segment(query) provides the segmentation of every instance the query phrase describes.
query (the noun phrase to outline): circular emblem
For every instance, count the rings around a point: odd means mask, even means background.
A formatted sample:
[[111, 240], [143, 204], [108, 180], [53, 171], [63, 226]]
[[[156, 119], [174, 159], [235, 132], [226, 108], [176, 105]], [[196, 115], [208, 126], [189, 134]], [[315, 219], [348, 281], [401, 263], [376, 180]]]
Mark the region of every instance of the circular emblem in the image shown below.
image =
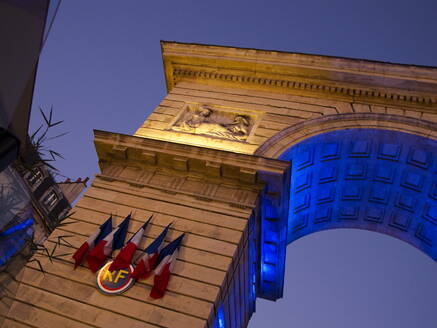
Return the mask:
[[133, 265], [129, 265], [129, 267], [118, 270], [115, 270], [111, 272], [108, 270], [110, 265], [111, 265], [112, 261], [108, 261], [98, 272], [97, 275], [97, 286], [103, 293], [108, 294], [121, 294], [132, 286], [134, 282], [134, 279], [130, 277], [130, 276], [134, 269]]

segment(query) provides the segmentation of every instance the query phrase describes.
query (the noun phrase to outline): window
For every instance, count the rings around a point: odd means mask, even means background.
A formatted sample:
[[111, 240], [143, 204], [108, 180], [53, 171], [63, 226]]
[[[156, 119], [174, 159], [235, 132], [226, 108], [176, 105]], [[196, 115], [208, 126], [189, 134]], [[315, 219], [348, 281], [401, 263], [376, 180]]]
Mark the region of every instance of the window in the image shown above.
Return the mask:
[[55, 191], [52, 189], [43, 197], [42, 202], [45, 207], [49, 210], [51, 210], [57, 202], [59, 199], [59, 198]]
[[43, 175], [40, 169], [36, 168], [34, 169], [33, 169], [26, 175], [26, 179], [30, 186], [32, 187], [36, 187], [43, 179]]

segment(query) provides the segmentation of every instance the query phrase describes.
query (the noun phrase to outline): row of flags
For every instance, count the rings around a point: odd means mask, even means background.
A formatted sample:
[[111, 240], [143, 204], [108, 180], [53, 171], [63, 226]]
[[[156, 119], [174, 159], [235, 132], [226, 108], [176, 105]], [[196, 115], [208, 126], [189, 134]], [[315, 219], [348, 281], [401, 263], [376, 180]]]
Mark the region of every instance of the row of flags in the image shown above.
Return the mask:
[[[112, 215], [100, 226], [98, 230], [91, 235], [72, 256], [75, 262], [74, 266], [75, 270], [86, 258], [91, 272], [97, 272], [105, 263], [115, 250], [121, 249], [109, 267], [109, 271], [116, 271], [127, 267], [132, 264], [135, 253], [139, 246], [144, 233], [152, 218], [151, 216], [125, 244], [125, 241], [131, 216], [130, 213], [117, 227], [113, 229], [112, 224]], [[146, 279], [153, 271], [155, 275], [153, 287], [150, 294], [151, 298], [162, 298], [164, 295], [178, 255], [178, 253], [184, 234], [181, 235], [163, 248], [163, 242], [172, 223], [170, 223], [150, 245], [143, 250], [143, 254], [137, 259], [135, 268], [130, 277], [136, 279]]]

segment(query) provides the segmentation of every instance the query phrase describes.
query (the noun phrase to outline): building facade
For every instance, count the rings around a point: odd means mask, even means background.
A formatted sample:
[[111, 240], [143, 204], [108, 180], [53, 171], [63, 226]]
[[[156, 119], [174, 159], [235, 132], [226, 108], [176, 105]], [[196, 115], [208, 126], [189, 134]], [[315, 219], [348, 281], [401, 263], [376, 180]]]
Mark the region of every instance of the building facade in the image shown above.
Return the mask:
[[[76, 205], [69, 225], [57, 228], [45, 244], [60, 255], [52, 263], [43, 256], [38, 256], [46, 273], [39, 272], [32, 261], [20, 274], [18, 291], [2, 326], [13, 327], [34, 326], [101, 327], [119, 325], [134, 327], [246, 327], [255, 308], [256, 297], [274, 300], [282, 297], [286, 248], [289, 243], [310, 233], [331, 228], [356, 228], [381, 232], [406, 241], [437, 260], [437, 68], [261, 50], [161, 42], [168, 94], [133, 136], [95, 130], [95, 144], [101, 170], [86, 193]], [[158, 301], [149, 297], [154, 277], [139, 281], [122, 295], [110, 296], [100, 293], [95, 286], [95, 277], [84, 264], [73, 271], [72, 252], [112, 214], [116, 224], [132, 211], [134, 215], [128, 233], [133, 234], [150, 214], [154, 214], [154, 219], [146, 231], [142, 246], [149, 244], [168, 223], [174, 222], [166, 241], [172, 240], [184, 231], [186, 235], [166, 295]], [[70, 235], [67, 242], [57, 244], [56, 237]]]
[[16, 279], [17, 275], [35, 251], [43, 251], [41, 245], [58, 224], [61, 218], [70, 211], [72, 200], [87, 186], [81, 180], [72, 186], [57, 183], [50, 172], [49, 161], [41, 160], [41, 153], [34, 144], [45, 139], [46, 133], [42, 133], [41, 128], [34, 135], [35, 139], [29, 136], [29, 122], [37, 68], [40, 53], [46, 40], [61, 1], [38, 0], [30, 1], [0, 0], [0, 31], [1, 49], [0, 60], [0, 100], [0, 326], [9, 310], [18, 286]]
[[1, 210], [0, 231], [0, 322], [3, 322], [4, 316], [9, 310], [18, 287], [17, 280], [17, 275], [35, 252], [47, 254], [48, 249], [42, 247], [47, 237], [61, 222], [71, 209], [71, 204], [86, 187], [87, 179], [72, 182], [68, 181], [57, 183], [47, 167], [41, 163], [36, 164], [29, 168], [24, 167], [19, 159], [0, 173], [0, 206]]

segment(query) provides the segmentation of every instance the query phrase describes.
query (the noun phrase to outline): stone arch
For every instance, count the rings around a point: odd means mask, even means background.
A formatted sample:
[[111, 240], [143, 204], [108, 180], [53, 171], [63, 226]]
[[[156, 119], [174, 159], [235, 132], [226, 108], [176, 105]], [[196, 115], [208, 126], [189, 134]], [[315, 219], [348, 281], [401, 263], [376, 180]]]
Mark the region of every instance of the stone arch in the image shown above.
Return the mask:
[[371, 128], [351, 129], [336, 129], [327, 132], [323, 132], [299, 142], [280, 154], [279, 159], [292, 161], [289, 214], [287, 237], [288, 243], [316, 231], [338, 228], [354, 228], [375, 231], [392, 236], [407, 242], [420, 249], [437, 261], [437, 141], [418, 135], [396, 131]]
[[398, 131], [421, 136], [433, 139], [437, 139], [437, 123], [406, 116], [376, 113], [345, 113], [343, 114], [329, 115], [314, 119], [304, 121], [289, 127], [277, 133], [266, 141], [256, 150], [255, 155], [272, 158], [278, 158], [288, 149], [294, 145], [310, 137], [331, 131], [345, 129], [380, 129]]

